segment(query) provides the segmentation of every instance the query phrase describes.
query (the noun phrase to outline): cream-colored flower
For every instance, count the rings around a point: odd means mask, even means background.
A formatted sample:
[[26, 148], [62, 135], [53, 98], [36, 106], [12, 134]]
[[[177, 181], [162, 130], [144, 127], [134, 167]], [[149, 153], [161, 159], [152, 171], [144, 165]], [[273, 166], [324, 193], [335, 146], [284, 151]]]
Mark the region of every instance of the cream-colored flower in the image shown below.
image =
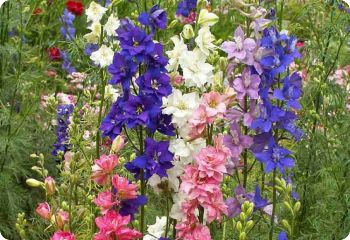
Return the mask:
[[196, 37], [195, 41], [197, 45], [204, 54], [208, 56], [209, 55], [211, 50], [215, 49], [217, 47], [212, 43], [215, 41], [215, 37], [214, 36], [210, 31], [209, 27], [204, 27], [199, 30], [197, 38]]
[[101, 24], [98, 22], [94, 22], [87, 28], [91, 30], [91, 32], [85, 35], [84, 36], [84, 37], [88, 43], [92, 43], [96, 44], [98, 43], [100, 39], [101, 29]]
[[95, 22], [99, 22], [102, 18], [105, 13], [108, 9], [104, 7], [93, 1], [90, 4], [88, 9], [86, 9], [87, 20], [90, 21]]
[[101, 66], [99, 67], [104, 67], [108, 66], [113, 63], [113, 58], [114, 54], [113, 50], [105, 45], [102, 45], [99, 50], [96, 51], [91, 54], [90, 58], [95, 64]]
[[110, 36], [116, 36], [116, 29], [119, 28], [120, 24], [120, 20], [112, 14], [111, 14], [108, 19], [105, 25], [104, 26], [104, 30], [105, 30], [107, 35]]
[[180, 59], [180, 65], [183, 70], [183, 76], [185, 80], [185, 86], [190, 87], [196, 87], [201, 88], [207, 83], [211, 84], [213, 80], [213, 66], [206, 62], [207, 57], [199, 48], [195, 48], [193, 51], [189, 51], [183, 54]]
[[166, 216], [164, 216], [160, 218], [157, 215], [155, 224], [152, 225], [148, 225], [148, 227], [147, 232], [150, 234], [143, 237], [143, 240], [158, 240], [163, 234], [165, 232], [167, 220]]
[[183, 39], [176, 35], [175, 37], [174, 35], [171, 39], [174, 44], [174, 46], [173, 50], [169, 51], [166, 52], [169, 58], [169, 62], [167, 66], [167, 70], [170, 72], [177, 71], [179, 64], [179, 59], [180, 57], [183, 53], [188, 51], [187, 46], [184, 42]]

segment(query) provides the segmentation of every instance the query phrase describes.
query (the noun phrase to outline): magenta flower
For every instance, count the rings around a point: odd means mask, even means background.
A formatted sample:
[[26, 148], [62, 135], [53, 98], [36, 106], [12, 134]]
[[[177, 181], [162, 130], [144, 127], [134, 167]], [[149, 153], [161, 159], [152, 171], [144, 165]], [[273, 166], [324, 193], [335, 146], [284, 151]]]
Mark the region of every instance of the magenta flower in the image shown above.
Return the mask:
[[230, 130], [230, 135], [225, 135], [224, 138], [224, 142], [225, 146], [229, 148], [231, 152], [231, 156], [234, 158], [239, 158], [240, 154], [242, 153], [244, 149], [248, 148], [252, 145], [253, 141], [253, 139], [249, 136], [242, 135], [241, 132], [239, 125], [235, 122], [234, 121], [231, 125]]
[[104, 192], [100, 192], [96, 198], [94, 199], [94, 203], [99, 207], [100, 207], [102, 214], [106, 214], [107, 213], [109, 209], [110, 209], [115, 205], [120, 203], [116, 200], [115, 200], [113, 195], [111, 191], [106, 191]]
[[76, 240], [76, 238], [73, 233], [62, 231], [58, 231], [56, 232], [55, 232], [53, 236], [52, 235], [51, 240]]
[[236, 30], [234, 34], [234, 41], [227, 41], [222, 44], [222, 48], [228, 55], [228, 59], [236, 58], [241, 62], [249, 65], [253, 65], [254, 63], [254, 51], [256, 47], [256, 44], [254, 40], [250, 38], [245, 38], [245, 34], [240, 26], [236, 29]]
[[251, 74], [250, 70], [249, 68], [245, 68], [241, 76], [237, 77], [233, 82], [233, 88], [236, 90], [237, 94], [237, 99], [243, 99], [247, 95], [252, 99], [258, 99], [259, 95], [258, 95], [260, 80], [261, 82], [259, 75], [255, 74]]
[[138, 239], [142, 237], [141, 233], [126, 226], [130, 223], [131, 217], [129, 216], [122, 216], [113, 210], [107, 212], [104, 216], [98, 217], [95, 219], [96, 224], [100, 231], [94, 236], [94, 240], [116, 239], [123, 240], [129, 240]]

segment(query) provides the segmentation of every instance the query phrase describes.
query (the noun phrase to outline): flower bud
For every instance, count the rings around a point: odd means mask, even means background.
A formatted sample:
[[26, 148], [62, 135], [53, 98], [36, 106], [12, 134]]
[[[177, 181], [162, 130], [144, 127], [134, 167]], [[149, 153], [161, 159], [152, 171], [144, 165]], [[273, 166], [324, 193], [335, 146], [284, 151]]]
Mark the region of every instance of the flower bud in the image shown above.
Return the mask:
[[34, 153], [30, 155], [30, 158], [39, 158], [37, 157], [39, 156]]
[[124, 147], [125, 143], [124, 137], [120, 135], [116, 137], [113, 142], [112, 145], [111, 149], [112, 153], [117, 153]]
[[174, 20], [168, 25], [168, 29], [171, 28], [175, 27], [177, 25], [178, 21], [179, 20]]
[[246, 234], [247, 233], [244, 232], [240, 233], [239, 238], [239, 240], [246, 240], [247, 239]]
[[227, 58], [224, 57], [220, 57], [219, 60], [219, 67], [222, 72], [226, 72], [227, 67], [228, 63], [228, 62]]
[[293, 209], [294, 213], [300, 212], [299, 211], [301, 207], [301, 204], [298, 200], [298, 202], [296, 202]]
[[194, 37], [195, 35], [195, 33], [194, 33], [192, 25], [188, 24], [186, 24], [183, 28], [183, 30], [181, 34], [182, 34], [183, 38], [188, 39], [190, 39]]
[[248, 232], [251, 230], [254, 225], [254, 224], [253, 220], [249, 220], [246, 224], [245, 231]]
[[130, 156], [130, 161], [134, 160], [136, 157], [136, 153], [132, 153]]
[[26, 180], [27, 185], [31, 186], [32, 187], [38, 187], [42, 186], [43, 183], [42, 182], [32, 178]]
[[40, 203], [36, 209], [37, 210], [35, 210], [38, 215], [42, 218], [46, 220], [50, 220], [51, 216], [51, 212], [50, 205], [46, 202], [42, 203]]
[[241, 212], [240, 215], [240, 219], [242, 222], [246, 222], [245, 221], [247, 217], [245, 213], [243, 212]]
[[206, 9], [202, 9], [199, 14], [198, 20], [198, 24], [202, 27], [211, 26], [217, 23], [219, 19], [219, 18], [216, 14], [212, 13], [211, 13]]
[[236, 225], [236, 229], [240, 232], [241, 232], [243, 227], [241, 222], [239, 220]]
[[291, 227], [287, 220], [285, 219], [284, 219], [281, 221], [282, 225], [287, 232], [290, 233], [291, 233]]
[[55, 181], [53, 178], [49, 176], [50, 177], [46, 177], [45, 180], [45, 187], [46, 193], [50, 196], [52, 196], [55, 192], [56, 188]]

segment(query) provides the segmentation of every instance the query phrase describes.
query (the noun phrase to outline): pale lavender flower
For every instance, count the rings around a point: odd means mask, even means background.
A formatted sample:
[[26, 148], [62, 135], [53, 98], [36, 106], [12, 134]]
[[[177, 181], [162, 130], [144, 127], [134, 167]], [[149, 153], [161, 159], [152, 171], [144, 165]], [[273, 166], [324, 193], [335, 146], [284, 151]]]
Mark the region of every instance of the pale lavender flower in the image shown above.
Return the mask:
[[234, 122], [232, 123], [231, 124], [230, 131], [230, 135], [225, 135], [224, 138], [224, 145], [230, 149], [231, 156], [234, 158], [239, 158], [240, 154], [244, 151], [243, 150], [248, 148], [252, 145], [253, 141], [253, 140], [250, 136], [242, 135], [241, 132], [239, 125], [235, 122]]
[[251, 72], [249, 68], [245, 68], [241, 76], [237, 77], [233, 82], [233, 87], [237, 93], [237, 99], [243, 99], [247, 95], [252, 99], [258, 99], [259, 95], [258, 96], [259, 85], [261, 80], [258, 74], [251, 74]]
[[254, 51], [256, 47], [256, 44], [254, 40], [250, 38], [245, 38], [245, 34], [240, 26], [235, 30], [234, 37], [233, 41], [227, 41], [222, 44], [222, 48], [228, 55], [228, 59], [236, 58], [241, 62], [248, 65], [253, 65], [254, 61]]

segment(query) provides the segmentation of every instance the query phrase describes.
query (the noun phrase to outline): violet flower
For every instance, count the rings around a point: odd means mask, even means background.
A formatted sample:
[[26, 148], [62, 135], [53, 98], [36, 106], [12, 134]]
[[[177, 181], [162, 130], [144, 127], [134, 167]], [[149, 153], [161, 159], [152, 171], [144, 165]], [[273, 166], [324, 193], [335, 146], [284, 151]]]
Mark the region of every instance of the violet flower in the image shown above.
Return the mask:
[[239, 158], [240, 154], [244, 151], [243, 150], [248, 148], [252, 145], [253, 141], [253, 140], [250, 136], [242, 135], [241, 132], [239, 125], [235, 122], [234, 121], [231, 125], [230, 130], [230, 135], [225, 135], [224, 138], [224, 145], [228, 148], [230, 149], [231, 156], [234, 158]]

